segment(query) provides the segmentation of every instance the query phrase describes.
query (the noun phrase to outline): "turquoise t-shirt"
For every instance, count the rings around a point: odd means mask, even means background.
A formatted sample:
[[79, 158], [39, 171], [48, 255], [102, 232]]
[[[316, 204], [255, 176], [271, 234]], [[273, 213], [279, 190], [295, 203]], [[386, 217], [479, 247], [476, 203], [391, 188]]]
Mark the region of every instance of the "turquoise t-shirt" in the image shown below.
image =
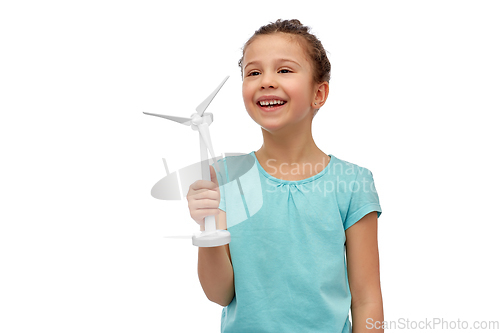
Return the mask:
[[[372, 211], [377, 211], [381, 216], [381, 208], [371, 172], [367, 169], [331, 156], [328, 166], [312, 177], [297, 181], [281, 180], [272, 176], [263, 169], [253, 152], [247, 155], [227, 156], [217, 162], [223, 174], [217, 173], [221, 197], [219, 208], [226, 212], [227, 229], [231, 234], [230, 250], [234, 274], [235, 295], [231, 303], [222, 309], [221, 322], [221, 332], [227, 333], [328, 332], [351, 332], [351, 323], [349, 319], [351, 300], [345, 257], [345, 230]], [[270, 168], [277, 167], [269, 163]]]

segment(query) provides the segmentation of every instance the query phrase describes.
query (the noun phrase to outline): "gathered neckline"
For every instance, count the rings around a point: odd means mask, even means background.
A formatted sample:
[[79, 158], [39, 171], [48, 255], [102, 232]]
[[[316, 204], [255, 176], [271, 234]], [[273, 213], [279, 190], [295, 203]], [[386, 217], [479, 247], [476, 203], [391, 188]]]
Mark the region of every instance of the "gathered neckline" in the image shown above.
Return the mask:
[[327, 171], [330, 167], [333, 162], [333, 155], [329, 154], [330, 160], [326, 167], [321, 171], [315, 175], [305, 179], [299, 180], [285, 180], [277, 178], [271, 175], [262, 167], [255, 154], [255, 150], [250, 153], [254, 158], [256, 163], [259, 170], [263, 175], [272, 180], [276, 182], [281, 184], [294, 185], [298, 185], [310, 182], [315, 180], [323, 176]]

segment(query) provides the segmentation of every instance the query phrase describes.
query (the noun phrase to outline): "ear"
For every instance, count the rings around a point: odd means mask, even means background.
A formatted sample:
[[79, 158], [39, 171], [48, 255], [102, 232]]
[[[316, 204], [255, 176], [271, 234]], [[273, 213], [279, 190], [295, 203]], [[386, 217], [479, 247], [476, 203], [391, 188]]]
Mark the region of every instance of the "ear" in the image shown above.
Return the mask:
[[314, 109], [318, 109], [322, 107], [325, 103], [328, 97], [329, 93], [329, 86], [328, 82], [325, 81], [316, 85], [315, 93], [313, 103], [312, 101], [312, 106]]

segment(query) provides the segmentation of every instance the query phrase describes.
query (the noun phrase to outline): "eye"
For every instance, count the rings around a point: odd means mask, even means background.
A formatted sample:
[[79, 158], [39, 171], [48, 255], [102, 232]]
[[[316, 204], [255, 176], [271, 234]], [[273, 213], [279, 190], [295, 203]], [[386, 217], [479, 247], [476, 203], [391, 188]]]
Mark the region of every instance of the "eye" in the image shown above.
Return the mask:
[[260, 73], [256, 71], [252, 71], [248, 73], [247, 76], [255, 76], [260, 74]]
[[279, 73], [291, 73], [291, 70], [287, 69], [282, 69], [277, 72]]

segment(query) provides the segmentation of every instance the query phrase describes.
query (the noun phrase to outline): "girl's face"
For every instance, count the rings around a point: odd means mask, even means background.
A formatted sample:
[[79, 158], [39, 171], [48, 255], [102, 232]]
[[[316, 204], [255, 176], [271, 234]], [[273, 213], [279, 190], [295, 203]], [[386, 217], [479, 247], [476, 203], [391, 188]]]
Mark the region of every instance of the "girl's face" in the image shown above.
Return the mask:
[[312, 118], [316, 86], [313, 80], [313, 68], [303, 48], [296, 40], [296, 36], [280, 33], [258, 36], [246, 49], [242, 64], [243, 76], [242, 94], [247, 111], [253, 120], [267, 130], [273, 132], [292, 124], [298, 124], [306, 118]]

